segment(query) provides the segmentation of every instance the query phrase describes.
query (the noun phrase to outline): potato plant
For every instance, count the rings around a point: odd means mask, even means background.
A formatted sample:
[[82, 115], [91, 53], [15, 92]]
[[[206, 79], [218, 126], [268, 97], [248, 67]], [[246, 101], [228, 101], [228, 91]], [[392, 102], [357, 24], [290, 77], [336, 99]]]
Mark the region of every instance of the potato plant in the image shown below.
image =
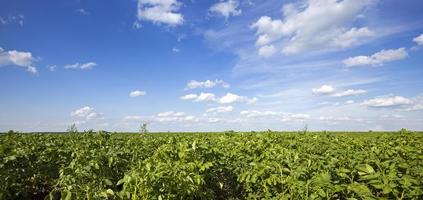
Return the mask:
[[146, 133], [142, 138], [137, 134], [112, 134], [104, 132], [89, 132], [81, 133], [51, 134], [24, 134], [12, 133], [0, 135], [0, 199], [423, 199], [423, 133], [398, 132], [382, 133], [340, 133], [320, 132], [294, 133], [278, 132], [238, 133], [234, 132], [216, 133]]

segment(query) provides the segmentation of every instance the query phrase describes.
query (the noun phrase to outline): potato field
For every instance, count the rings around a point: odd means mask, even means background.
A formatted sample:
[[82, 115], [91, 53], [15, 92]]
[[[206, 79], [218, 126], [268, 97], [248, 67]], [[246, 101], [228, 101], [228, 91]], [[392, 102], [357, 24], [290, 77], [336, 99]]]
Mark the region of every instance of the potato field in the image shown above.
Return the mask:
[[149, 133], [144, 135], [100, 132], [96, 133], [30, 134], [5, 133], [0, 135], [0, 199], [168, 199], [423, 199], [423, 134], [415, 132], [353, 133], [313, 132], [295, 133], [269, 131], [253, 133]]

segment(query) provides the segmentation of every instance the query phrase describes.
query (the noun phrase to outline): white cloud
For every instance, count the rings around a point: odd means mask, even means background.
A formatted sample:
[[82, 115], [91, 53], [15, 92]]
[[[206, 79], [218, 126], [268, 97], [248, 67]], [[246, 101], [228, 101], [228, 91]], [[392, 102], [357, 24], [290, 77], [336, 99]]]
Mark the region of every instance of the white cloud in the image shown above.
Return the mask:
[[88, 120], [101, 119], [103, 119], [103, 114], [95, 112], [94, 108], [87, 106], [80, 108], [72, 112], [71, 111], [71, 116], [74, 117], [80, 118]]
[[384, 63], [403, 59], [407, 57], [408, 55], [407, 51], [403, 48], [398, 48], [400, 49], [396, 49], [382, 50], [370, 56], [357, 56], [348, 58], [343, 61], [346, 66], [349, 67], [359, 66], [370, 65], [376, 66], [377, 65], [383, 65]]
[[142, 26], [140, 22], [139, 21], [135, 21], [132, 25], [133, 30], [134, 29], [138, 29], [142, 28]]
[[271, 119], [280, 121], [285, 122], [293, 121], [294, 122], [299, 122], [304, 121], [311, 118], [312, 117], [308, 114], [297, 114], [280, 112], [268, 111], [247, 110], [240, 112], [240, 115], [250, 118], [264, 118], [269, 120]]
[[233, 111], [233, 107], [231, 106], [219, 106], [221, 107], [216, 107], [207, 109], [206, 112], [209, 113], [224, 113]]
[[225, 88], [229, 88], [230, 86], [230, 85], [222, 80], [212, 80], [200, 81], [192, 80], [188, 82], [185, 88], [185, 90], [187, 90], [199, 88], [212, 88], [220, 85], [221, 87]]
[[240, 96], [232, 93], [227, 93], [225, 96], [221, 97], [218, 101], [218, 103], [225, 104], [229, 104], [237, 102], [243, 103], [252, 104], [258, 101], [258, 98], [254, 97], [255, 98], [249, 98], [244, 96]]
[[37, 68], [33, 66], [33, 65], [36, 60], [37, 59], [33, 57], [31, 52], [22, 52], [14, 50], [6, 51], [1, 48], [0, 49], [0, 66], [15, 66], [24, 67], [30, 72], [34, 74], [37, 73]]
[[142, 20], [151, 21], [156, 24], [166, 24], [170, 26], [175, 26], [183, 24], [184, 19], [182, 14], [178, 13], [181, 3], [176, 0], [138, 0], [137, 15], [138, 20]]
[[132, 116], [128, 116], [124, 117], [124, 120], [127, 121], [142, 121], [146, 119], [147, 118], [143, 116], [133, 115]]
[[172, 50], [172, 52], [177, 53], [181, 52], [179, 51], [181, 50], [175, 47], [173, 47]]
[[194, 101], [196, 102], [211, 101], [215, 101], [216, 98], [214, 94], [212, 93], [200, 93]]
[[356, 102], [353, 100], [348, 100], [344, 103], [348, 104], [352, 104]]
[[347, 121], [362, 121], [362, 119], [355, 119], [348, 116], [335, 117], [333, 116], [320, 116], [318, 119], [318, 120], [323, 121], [334, 123], [334, 122]]
[[312, 93], [316, 95], [330, 95], [334, 97], [342, 97], [351, 96], [355, 96], [367, 93], [367, 91], [365, 90], [360, 89], [354, 90], [356, 89], [350, 89], [342, 91], [337, 90], [334, 86], [330, 85], [323, 85], [318, 88], [314, 88], [312, 89]]
[[137, 97], [146, 95], [146, 92], [144, 91], [137, 90], [130, 92], [129, 96], [132, 97]]
[[84, 9], [80, 8], [81, 9], [76, 9], [75, 11], [80, 14], [83, 15], [89, 15], [90, 13]]
[[292, 54], [301, 52], [305, 50], [315, 50], [351, 47], [360, 43], [365, 39], [374, 35], [374, 33], [366, 27], [357, 28], [350, 26], [355, 19], [361, 14], [364, 9], [372, 5], [377, 0], [361, 0], [363, 1], [347, 0], [340, 1], [334, 0], [307, 0], [302, 2], [285, 4], [283, 7], [283, 19], [273, 19], [267, 16], [263, 16], [255, 23], [251, 27], [257, 29], [257, 33], [258, 37], [256, 41], [256, 46], [261, 46], [270, 44], [280, 41], [284, 42], [284, 46], [282, 50], [283, 54]]
[[358, 44], [362, 38], [371, 37], [375, 35], [375, 34], [366, 27], [360, 28], [358, 29], [354, 27], [355, 28], [352, 28], [348, 31], [344, 33], [338, 37], [335, 38], [333, 42], [335, 46], [346, 48]]
[[18, 25], [23, 26], [24, 22], [24, 15], [20, 14], [16, 14], [18, 15], [10, 15], [6, 17], [1, 17], [0, 15], [0, 25], [15, 24], [20, 24]]
[[198, 122], [199, 120], [199, 119], [195, 117], [190, 115], [187, 115], [183, 112], [179, 112], [170, 111], [166, 112], [160, 113], [158, 115], [154, 117], [154, 120], [158, 122]]
[[284, 114], [286, 115], [282, 116], [281, 121], [286, 122], [294, 121], [295, 122], [302, 122], [311, 118], [312, 117], [308, 114]]
[[48, 71], [55, 71], [57, 67], [56, 65], [49, 65], [46, 67], [50, 70]]
[[423, 110], [423, 95], [419, 95], [421, 96], [418, 96], [412, 99], [413, 103], [414, 104], [409, 105], [402, 109], [399, 110], [402, 111], [418, 111]]
[[245, 110], [240, 112], [240, 115], [242, 115], [246, 117], [253, 118], [260, 117], [277, 116], [281, 115], [283, 114], [279, 112], [269, 111], [263, 111], [249, 110]]
[[276, 52], [277, 51], [275, 47], [272, 45], [267, 45], [263, 46], [259, 48], [259, 53], [258, 51], [259, 56], [266, 58], [273, 56]]
[[181, 117], [179, 116], [183, 116], [187, 115], [183, 112], [179, 112], [169, 111], [167, 112], [163, 112], [158, 114], [157, 116], [159, 117], [163, 117], [176, 116]]
[[193, 100], [197, 98], [199, 96], [196, 94], [188, 94], [186, 95], [181, 97], [180, 99], [183, 100]]
[[381, 96], [371, 99], [365, 101], [361, 104], [370, 107], [380, 108], [385, 107], [389, 107], [400, 106], [409, 105], [413, 104], [413, 101], [407, 98], [400, 96], [388, 95], [384, 95], [386, 96]]
[[228, 0], [226, 1], [222, 1], [218, 3], [217, 3], [210, 7], [209, 11], [213, 13], [216, 13], [221, 15], [227, 19], [228, 18], [232, 15], [232, 16], [236, 16], [241, 15], [242, 11], [239, 9], [237, 10], [239, 3], [237, 0]]
[[207, 122], [210, 123], [216, 123], [223, 122], [226, 120], [219, 118], [207, 118]]
[[185, 100], [193, 100], [195, 102], [213, 101], [216, 101], [216, 96], [212, 93], [203, 93], [203, 92], [198, 95], [196, 94], [189, 94], [181, 97], [180, 99]]
[[85, 63], [79, 64], [81, 63], [69, 64], [64, 66], [65, 69], [80, 69], [82, 70], [91, 69], [96, 66], [98, 65], [94, 62], [87, 62], [89, 63]]
[[367, 91], [365, 90], [360, 89], [356, 90], [352, 89], [347, 89], [349, 90], [343, 91], [338, 92], [332, 95], [335, 97], [340, 97], [351, 96], [355, 96], [367, 93]]
[[413, 39], [413, 41], [417, 43], [419, 45], [423, 46], [423, 34], [421, 34], [421, 35]]
[[186, 113], [182, 112], [169, 111], [167, 112], [163, 112], [156, 115], [150, 116], [144, 116], [136, 115], [128, 116], [124, 117], [124, 121], [130, 122], [131, 121], [141, 121], [156, 122], [161, 123], [186, 122], [198, 122], [199, 120], [200, 119], [194, 116], [188, 115]]
[[252, 104], [258, 101], [259, 100], [255, 97], [253, 98], [249, 98], [244, 96], [240, 96], [232, 93], [227, 93], [223, 96], [219, 98], [214, 94], [212, 93], [203, 93], [203, 92], [198, 95], [196, 94], [188, 94], [184, 96], [180, 97], [180, 99], [185, 100], [192, 100], [195, 102], [216, 102], [222, 104], [241, 103]]
[[313, 88], [312, 90], [313, 94], [318, 95], [326, 95], [334, 93], [336, 91], [335, 87], [334, 87], [330, 85], [323, 85], [318, 88]]
[[402, 109], [400, 110], [403, 111], [416, 111], [423, 110], [423, 103], [421, 102], [419, 103], [417, 103], [409, 107]]

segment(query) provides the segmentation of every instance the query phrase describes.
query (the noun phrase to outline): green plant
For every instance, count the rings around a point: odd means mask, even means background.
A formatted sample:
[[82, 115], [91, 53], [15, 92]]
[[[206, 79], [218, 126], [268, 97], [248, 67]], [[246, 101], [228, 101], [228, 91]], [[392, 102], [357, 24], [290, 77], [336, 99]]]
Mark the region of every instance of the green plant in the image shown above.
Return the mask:
[[68, 128], [66, 132], [71, 133], [78, 133], [78, 130], [74, 122], [73, 124], [71, 124]]
[[148, 124], [146, 123], [142, 123], [140, 127], [139, 132], [141, 136], [146, 136], [144, 135], [148, 133], [148, 129], [147, 128]]
[[141, 141], [136, 134], [116, 134], [100, 131], [89, 134], [0, 134], [0, 199], [423, 199], [423, 134], [416, 132], [409, 132], [402, 134], [375, 132], [371, 134], [365, 133], [335, 133], [307, 132], [307, 134], [288, 133], [280, 134], [276, 132], [266, 133], [237, 132], [229, 133], [167, 133], [147, 134]]

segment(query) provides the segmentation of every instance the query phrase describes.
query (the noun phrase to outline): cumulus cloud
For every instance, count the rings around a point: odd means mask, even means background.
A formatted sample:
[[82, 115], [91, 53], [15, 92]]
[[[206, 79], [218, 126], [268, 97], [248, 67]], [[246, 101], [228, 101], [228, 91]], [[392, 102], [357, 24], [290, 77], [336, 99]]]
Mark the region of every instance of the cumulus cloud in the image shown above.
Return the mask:
[[185, 88], [185, 90], [188, 90], [200, 88], [212, 88], [218, 86], [220, 86], [224, 88], [229, 88], [230, 86], [230, 85], [222, 80], [212, 80], [200, 81], [192, 80], [188, 82]]
[[364, 9], [372, 5], [377, 0], [361, 0], [363, 1], [347, 0], [340, 1], [334, 0], [308, 0], [300, 2], [285, 4], [282, 9], [283, 13], [283, 19], [273, 19], [267, 16], [263, 16], [250, 27], [257, 30], [258, 37], [256, 41], [256, 46], [262, 46], [271, 44], [280, 41], [285, 42], [281, 51], [285, 54], [292, 54], [301, 52], [307, 50], [346, 48], [359, 44], [365, 39], [371, 37], [375, 34], [366, 27], [351, 27], [352, 22], [361, 14]]
[[219, 106], [221, 107], [216, 107], [207, 109], [206, 112], [209, 113], [224, 113], [233, 111], [233, 107], [231, 106]]
[[413, 103], [411, 105], [407, 105], [407, 106], [399, 110], [402, 111], [419, 111], [423, 110], [423, 95], [420, 95], [412, 99]]
[[316, 95], [330, 95], [334, 97], [338, 97], [355, 96], [367, 93], [367, 91], [365, 90], [360, 89], [354, 90], [356, 89], [341, 90], [337, 90], [334, 86], [330, 85], [323, 85], [318, 88], [314, 88], [312, 89], [312, 93]]
[[225, 1], [222, 1], [217, 3], [210, 7], [209, 11], [213, 13], [215, 13], [221, 15], [227, 19], [228, 18], [231, 16], [236, 16], [241, 15], [242, 11], [239, 9], [237, 10], [239, 3], [237, 0], [229, 0]]
[[252, 104], [258, 101], [258, 98], [254, 97], [255, 98], [250, 98], [231, 93], [227, 93], [223, 96], [219, 98], [220, 97], [216, 97], [216, 95], [212, 93], [200, 93], [199, 95], [195, 94], [188, 94], [184, 96], [180, 97], [180, 99], [185, 100], [191, 100], [195, 102], [216, 102], [222, 104], [241, 103]]
[[130, 92], [129, 96], [132, 97], [137, 97], [146, 95], [146, 92], [144, 91], [137, 90]]
[[417, 43], [419, 45], [423, 46], [423, 34], [421, 34], [421, 35], [413, 39], [413, 41]]
[[160, 122], [198, 122], [199, 120], [198, 118], [190, 115], [185, 114], [184, 112], [180, 112], [168, 111], [169, 112], [165, 112], [157, 114], [158, 115], [154, 117], [155, 121]]
[[240, 96], [232, 93], [227, 93], [227, 94], [219, 99], [218, 98], [218, 103], [225, 104], [229, 104], [239, 102], [239, 103], [243, 103], [252, 104], [258, 101], [258, 98], [254, 97], [255, 98], [249, 98], [244, 96]]
[[5, 51], [4, 49], [0, 48], [0, 66], [15, 66], [24, 67], [26, 68], [28, 72], [35, 74], [37, 73], [37, 69], [34, 65], [33, 67], [34, 61], [35, 63], [37, 59], [33, 57], [33, 56], [31, 52], [25, 52], [14, 50]]
[[79, 69], [84, 70], [91, 69], [96, 66], [98, 65], [94, 62], [82, 63], [78, 63], [78, 62], [74, 64], [69, 64], [64, 66], [65, 69]]
[[413, 101], [407, 98], [400, 96], [388, 95], [384, 95], [386, 96], [381, 96], [373, 98], [373, 99], [366, 100], [361, 104], [369, 107], [380, 108], [387, 107], [391, 107], [400, 106], [409, 105], [413, 104]]
[[407, 57], [408, 55], [407, 51], [403, 48], [398, 48], [400, 49], [396, 49], [382, 50], [370, 56], [361, 56], [351, 57], [343, 61], [346, 66], [349, 67], [361, 66], [370, 65], [376, 66], [377, 65], [383, 65], [384, 63], [403, 59]]
[[199, 96], [196, 94], [188, 94], [186, 95], [181, 97], [180, 99], [183, 100], [193, 100], [197, 98]]
[[273, 56], [276, 52], [277, 51], [275, 47], [272, 45], [267, 45], [263, 46], [259, 48], [259, 53], [258, 51], [259, 56], [266, 58]]
[[138, 0], [137, 15], [137, 19], [140, 20], [150, 21], [156, 24], [165, 24], [171, 26], [175, 26], [183, 24], [184, 19], [182, 14], [178, 12], [180, 8], [181, 4], [178, 0]]
[[348, 31], [335, 38], [333, 42], [334, 46], [345, 48], [352, 46], [353, 46], [358, 43], [359, 43], [360, 39], [368, 37], [371, 37], [375, 35], [373, 31], [370, 31], [367, 27], [359, 28], [354, 28], [356, 27], [352, 28]]
[[312, 90], [313, 94], [318, 95], [326, 95], [334, 93], [336, 91], [335, 87], [334, 87], [331, 85], [323, 85], [318, 88], [313, 88]]
[[195, 102], [213, 101], [216, 101], [216, 96], [212, 93], [203, 93], [203, 92], [198, 95], [196, 94], [189, 94], [181, 97], [182, 100], [193, 100]]
[[360, 89], [356, 90], [352, 89], [348, 89], [348, 90], [338, 92], [332, 95], [335, 97], [340, 97], [351, 96], [355, 96], [367, 93], [367, 91], [365, 90]]
[[94, 109], [94, 108], [87, 106], [80, 108], [72, 112], [71, 111], [71, 116], [74, 117], [82, 119], [90, 120], [99, 119], [103, 119], [103, 114], [101, 113], [97, 113]]
[[249, 110], [245, 110], [240, 112], [240, 115], [250, 118], [261, 118], [277, 120], [284, 122], [290, 122], [288, 121], [297, 122], [301, 122], [311, 118], [312, 117], [308, 114], [302, 114], [286, 113], [282, 112], [266, 111]]

